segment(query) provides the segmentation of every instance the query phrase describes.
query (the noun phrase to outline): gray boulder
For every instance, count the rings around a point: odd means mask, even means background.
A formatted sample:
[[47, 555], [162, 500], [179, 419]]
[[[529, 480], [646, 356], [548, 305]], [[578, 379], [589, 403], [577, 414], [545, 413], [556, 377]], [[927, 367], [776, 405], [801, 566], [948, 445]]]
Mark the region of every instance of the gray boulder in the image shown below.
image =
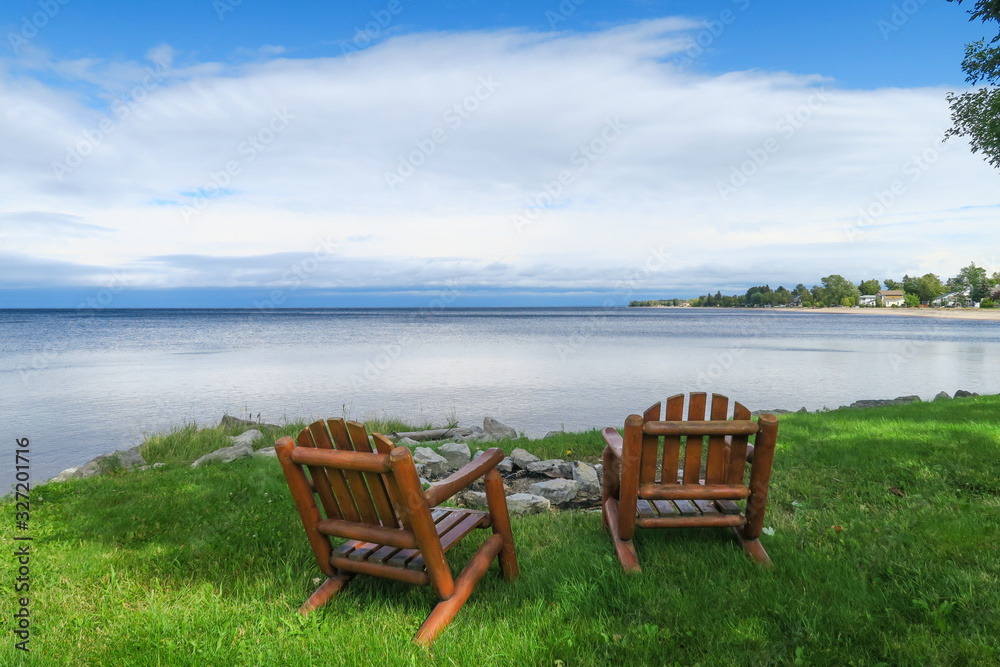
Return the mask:
[[497, 440], [507, 438], [512, 439], [517, 438], [517, 433], [515, 429], [504, 424], [490, 417], [484, 418], [483, 431], [488, 440]]
[[775, 415], [788, 414], [792, 412], [792, 410], [775, 408], [775, 409], [756, 410], [751, 412], [751, 417], [758, 417], [764, 414], [771, 414]]
[[550, 501], [546, 498], [528, 493], [518, 493], [510, 495], [506, 498], [509, 515], [516, 516], [546, 512], [550, 509], [551, 505]]
[[488, 506], [487, 500], [485, 492], [468, 490], [459, 494], [455, 499], [459, 500], [467, 507], [475, 509], [486, 509]]
[[561, 459], [550, 459], [552, 460], [537, 461], [528, 463], [527, 470], [531, 473], [568, 479], [572, 477], [571, 466]]
[[277, 454], [276, 449], [272, 446], [267, 446], [255, 451], [254, 452], [253, 457], [270, 458], [277, 458]]
[[51, 480], [57, 482], [62, 482], [67, 480], [73, 478], [74, 474], [81, 468], [79, 467], [71, 467], [61, 472], [58, 476], [56, 476]]
[[530, 463], [539, 462], [540, 458], [521, 448], [515, 448], [511, 453], [510, 457], [516, 467], [523, 469], [526, 469]]
[[437, 453], [448, 461], [448, 470], [457, 470], [471, 461], [470, 447], [464, 443], [447, 443], [442, 445], [437, 449]]
[[920, 401], [919, 396], [914, 395], [898, 397], [894, 399], [868, 399], [855, 401], [848, 408], [864, 408], [881, 407], [900, 404], [906, 404]]
[[543, 439], [547, 439], [561, 434], [565, 432], [563, 431], [548, 431], [543, 437]]
[[250, 429], [237, 436], [231, 436], [230, 441], [235, 445], [252, 445], [254, 441], [264, 436], [259, 430], [254, 429]]
[[505, 457], [497, 464], [496, 468], [499, 473], [503, 475], [510, 475], [513, 471], [514, 464], [511, 457]]
[[412, 439], [407, 437], [402, 437], [397, 440], [395, 444], [398, 446], [405, 446], [411, 448], [419, 444], [418, 441]]
[[276, 429], [280, 427], [276, 425], [270, 424], [264, 424], [250, 420], [233, 417], [225, 413], [219, 424], [222, 427], [232, 428], [247, 427], [263, 427]]
[[977, 397], [980, 394], [973, 392], [962, 390], [957, 390], [954, 395], [954, 398]]
[[236, 460], [253, 456], [253, 448], [248, 444], [241, 444], [219, 449], [203, 456], [196, 460], [191, 465], [192, 468], [196, 468], [206, 463], [213, 462], [217, 462], [228, 463]]
[[932, 399], [933, 401], [946, 400], [951, 400], [952, 397], [945, 391], [941, 391]]
[[139, 451], [140, 447], [136, 446], [128, 450], [123, 450], [97, 456], [76, 469], [66, 477], [62, 477], [69, 471], [65, 471], [56, 478], [68, 479], [73, 478], [87, 478], [119, 468], [131, 469], [147, 464]]
[[418, 447], [414, 450], [413, 457], [414, 463], [423, 465], [422, 474], [431, 477], [446, 475], [448, 471], [448, 460], [429, 448], [425, 447]]
[[572, 478], [579, 486], [580, 493], [591, 495], [601, 495], [601, 484], [595, 467], [583, 462], [576, 461], [571, 463], [571, 472]]
[[572, 480], [564, 479], [554, 479], [532, 484], [528, 489], [529, 493], [546, 498], [550, 503], [558, 505], [566, 503], [575, 498], [579, 488], [578, 483]]

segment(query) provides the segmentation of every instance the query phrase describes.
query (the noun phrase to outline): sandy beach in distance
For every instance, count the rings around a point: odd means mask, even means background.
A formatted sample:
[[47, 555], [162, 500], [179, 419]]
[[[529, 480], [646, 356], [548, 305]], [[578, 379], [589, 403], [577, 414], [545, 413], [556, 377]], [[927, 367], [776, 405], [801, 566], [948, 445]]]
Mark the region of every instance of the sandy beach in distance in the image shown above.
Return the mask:
[[922, 308], [858, 308], [836, 307], [815, 308], [772, 308], [767, 310], [784, 312], [845, 314], [862, 315], [890, 315], [924, 317], [948, 319], [987, 320], [1000, 321], [1000, 309]]
[[[947, 319], [987, 320], [1000, 321], [1000, 308], [993, 309], [929, 308], [861, 308], [835, 307], [826, 307], [822, 308], [772, 308], [762, 309], [771, 312], [795, 314], [811, 313], [824, 314], [882, 315], [925, 317]], [[699, 311], [699, 307], [671, 306], [649, 306], [653, 308], [665, 308], [669, 309], [688, 308]], [[730, 310], [754, 310], [756, 309], [726, 308]], [[709, 309], [722, 309], [720, 308], [705, 308]]]

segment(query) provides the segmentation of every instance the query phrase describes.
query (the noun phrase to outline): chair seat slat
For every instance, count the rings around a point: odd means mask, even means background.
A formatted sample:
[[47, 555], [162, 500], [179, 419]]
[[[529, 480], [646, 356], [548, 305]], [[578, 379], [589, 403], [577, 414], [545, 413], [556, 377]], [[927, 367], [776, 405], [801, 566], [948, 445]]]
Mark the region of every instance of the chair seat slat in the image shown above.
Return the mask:
[[362, 542], [351, 553], [348, 558], [353, 561], [362, 561], [367, 560], [370, 555], [382, 547], [384, 545], [368, 542]]
[[682, 516], [696, 516], [700, 514], [698, 509], [691, 501], [682, 499], [676, 499], [673, 501]]
[[733, 500], [714, 500], [715, 504], [719, 511], [725, 514], [740, 514], [743, 512]]
[[653, 500], [652, 504], [661, 516], [668, 516], [678, 514], [677, 508], [669, 500]]
[[698, 499], [693, 501], [698, 508], [701, 512], [701, 513], [706, 515], [719, 513], [711, 500]]
[[[451, 516], [446, 526], [444, 520], [438, 524], [439, 535], [441, 535], [441, 548], [446, 552], [462, 538], [476, 528], [483, 527], [488, 517], [485, 513], [460, 511], [451, 515], [459, 520], [451, 521]], [[418, 555], [407, 564], [408, 569], [422, 569], [424, 564], [422, 555]]]

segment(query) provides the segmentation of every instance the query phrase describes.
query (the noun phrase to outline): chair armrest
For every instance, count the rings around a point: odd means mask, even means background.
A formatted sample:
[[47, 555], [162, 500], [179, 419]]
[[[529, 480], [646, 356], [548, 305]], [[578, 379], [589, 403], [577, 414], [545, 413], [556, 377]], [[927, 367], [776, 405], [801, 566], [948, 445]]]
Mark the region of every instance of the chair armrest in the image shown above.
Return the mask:
[[428, 504], [433, 507], [450, 498], [495, 467], [504, 457], [503, 451], [497, 447], [486, 450], [480, 457], [473, 460], [448, 477], [436, 483], [424, 492]]
[[623, 440], [621, 435], [613, 427], [608, 427], [603, 430], [602, 434], [609, 450], [620, 459], [622, 458]]

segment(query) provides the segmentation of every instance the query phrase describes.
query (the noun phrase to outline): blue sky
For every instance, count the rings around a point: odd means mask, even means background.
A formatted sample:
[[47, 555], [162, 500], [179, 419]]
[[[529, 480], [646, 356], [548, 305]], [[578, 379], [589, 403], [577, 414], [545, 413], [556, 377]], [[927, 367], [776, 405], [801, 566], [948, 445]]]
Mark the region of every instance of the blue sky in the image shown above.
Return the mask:
[[711, 2], [424, 3], [413, 0], [343, 3], [212, 0], [141, 3], [38, 0], [6, 3], [0, 13], [0, 93], [6, 102], [0, 120], [0, 307], [75, 307], [96, 299], [107, 306], [421, 306], [446, 296], [448, 305], [624, 305], [629, 299], [744, 290], [751, 284], [810, 284], [835, 271], [856, 281], [932, 271], [948, 277], [970, 261], [996, 271], [1000, 177], [961, 141], [939, 142], [949, 120], [945, 92], [964, 90], [963, 44], [997, 31], [967, 20], [966, 6], [940, 1], [814, 3], [716, 0]]

